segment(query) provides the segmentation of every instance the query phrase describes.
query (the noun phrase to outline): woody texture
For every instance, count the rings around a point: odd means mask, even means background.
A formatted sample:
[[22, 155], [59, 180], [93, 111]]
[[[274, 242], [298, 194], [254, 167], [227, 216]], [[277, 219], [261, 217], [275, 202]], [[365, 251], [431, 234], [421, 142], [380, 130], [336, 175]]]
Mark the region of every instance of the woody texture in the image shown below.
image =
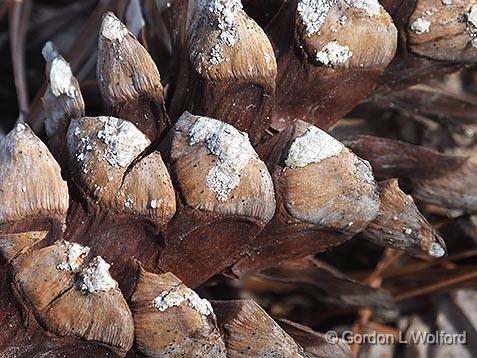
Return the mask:
[[[477, 0], [109, 0], [64, 1], [6, 0], [0, 3], [0, 95], [6, 99], [0, 110], [0, 357], [390, 357], [477, 356], [477, 315]], [[468, 344], [443, 347], [393, 342], [383, 345], [347, 340], [340, 332], [384, 334], [394, 337], [438, 329], [458, 333], [465, 328]], [[338, 332], [332, 340], [326, 331]]]

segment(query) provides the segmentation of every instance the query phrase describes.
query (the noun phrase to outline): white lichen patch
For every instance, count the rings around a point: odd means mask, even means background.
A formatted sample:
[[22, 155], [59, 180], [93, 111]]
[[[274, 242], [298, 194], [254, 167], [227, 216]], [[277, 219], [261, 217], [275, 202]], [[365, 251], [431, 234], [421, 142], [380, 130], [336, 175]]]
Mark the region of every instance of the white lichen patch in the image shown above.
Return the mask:
[[101, 27], [101, 35], [106, 38], [112, 41], [117, 41], [122, 42], [124, 38], [129, 32], [125, 25], [121, 23], [118, 18], [111, 14], [106, 14], [103, 19]]
[[235, 36], [230, 32], [227, 31], [223, 31], [219, 36], [220, 40], [228, 46], [233, 47], [236, 41], [236, 40]]
[[471, 45], [475, 48], [477, 48], [477, 4], [474, 4], [471, 8], [467, 16], [467, 25], [466, 29], [471, 39]]
[[316, 61], [324, 65], [332, 67], [337, 66], [343, 64], [351, 58], [353, 54], [352, 51], [350, 51], [348, 46], [339, 44], [337, 41], [331, 41], [323, 47], [324, 48], [316, 53]]
[[370, 17], [374, 17], [374, 16], [378, 15], [381, 10], [381, 6], [377, 0], [345, 0], [346, 3], [350, 6], [363, 11]]
[[236, 20], [237, 13], [243, 9], [242, 4], [240, 0], [202, 0], [202, 6], [206, 5], [205, 6], [208, 12], [213, 15], [213, 16], [216, 21], [216, 25], [221, 31], [222, 29], [221, 35], [225, 33], [230, 32], [233, 37], [234, 35], [237, 18]]
[[[14, 142], [22, 139], [32, 139], [34, 134], [30, 131], [32, 130], [27, 130], [27, 126], [24, 123], [18, 122], [10, 133], [5, 137], [2, 139], [6, 142], [3, 143], [8, 143], [9, 148], [17, 143]], [[0, 173], [2, 173], [1, 169]]]
[[[127, 167], [150, 143], [149, 139], [138, 129], [132, 124], [132, 123], [113, 117], [98, 117], [99, 121], [103, 124], [102, 128], [97, 132], [97, 138], [104, 143], [106, 147], [102, 156], [109, 164], [115, 167]], [[87, 150], [88, 145], [85, 141], [84, 149]]]
[[15, 127], [14, 130], [16, 133], [20, 133], [25, 131], [26, 130], [26, 126], [23, 123], [19, 122], [18, 122]]
[[294, 139], [289, 149], [285, 161], [285, 165], [291, 168], [304, 167], [309, 164], [316, 163], [333, 156], [340, 154], [344, 146], [338, 141], [324, 131], [314, 126], [310, 126], [303, 135]]
[[[227, 60], [223, 53], [224, 46], [233, 47], [237, 40], [237, 29], [238, 13], [242, 11], [243, 8], [240, 0], [200, 0], [197, 4], [199, 9], [207, 18], [207, 25], [212, 27], [211, 29], [215, 36], [213, 45], [210, 50], [210, 52], [205, 60], [210, 65], [217, 65]], [[197, 70], [201, 73], [201, 67]]]
[[443, 5], [452, 5], [453, 3], [453, 1], [451, 0], [441, 0]]
[[[299, 0], [297, 6], [297, 14], [304, 28], [305, 36], [312, 36], [320, 31], [330, 10], [338, 1], [336, 0]], [[363, 11], [368, 17], [373, 17], [379, 14], [382, 8], [377, 0], [345, 0], [345, 3], [349, 6]]]
[[155, 209], [158, 207], [158, 200], [156, 199], [152, 199], [149, 204], [150, 208]]
[[96, 256], [90, 265], [81, 272], [79, 284], [80, 289], [91, 293], [100, 292], [105, 292], [118, 287], [118, 283], [112, 278], [109, 272], [110, 265], [103, 260], [100, 256]]
[[299, 0], [297, 6], [297, 14], [304, 28], [306, 36], [311, 36], [314, 34], [319, 32], [321, 28], [324, 23], [329, 11], [337, 2], [337, 0]]
[[50, 87], [53, 94], [57, 97], [64, 94], [74, 99], [77, 95], [77, 91], [72, 80], [73, 80], [73, 76], [69, 64], [62, 58], [57, 58], [52, 61], [49, 75]]
[[229, 124], [207, 117], [199, 117], [189, 129], [188, 134], [188, 140], [190, 147], [203, 142], [210, 153], [218, 158], [215, 166], [210, 169], [206, 177], [206, 183], [209, 189], [216, 193], [217, 200], [222, 201], [226, 201], [233, 189], [237, 187], [240, 183], [242, 171], [248, 163], [251, 158], [256, 155], [254, 150], [249, 141], [247, 134], [241, 132]]
[[132, 199], [128, 197], [128, 198], [125, 199], [124, 205], [127, 209], [128, 208], [132, 207], [133, 203], [133, 200]]
[[205, 316], [210, 315], [213, 311], [212, 307], [209, 301], [205, 299], [201, 299], [194, 291], [184, 286], [176, 286], [169, 290], [163, 292], [153, 300], [152, 305], [157, 309], [162, 312], [163, 312], [172, 307], [178, 306], [185, 302], [186, 302], [188, 306], [192, 308], [200, 314]]
[[42, 54], [46, 61], [50, 63], [50, 69], [48, 74], [51, 92], [57, 97], [61, 95], [66, 95], [74, 99], [78, 94], [73, 82], [73, 75], [69, 65], [59, 54], [55, 47], [51, 42], [47, 42], [42, 49]]
[[[74, 127], [73, 133], [75, 142], [78, 142], [78, 145], [75, 144], [76, 149], [73, 155], [77, 162], [81, 162], [81, 171], [86, 174], [88, 173], [89, 162], [85, 159], [89, 158], [90, 153], [93, 149], [93, 142], [90, 137], [86, 133], [86, 131], [81, 131], [80, 127], [78, 122], [72, 122], [71, 125], [73, 129]], [[72, 142], [70, 142], [70, 138], [68, 138], [68, 145], [72, 145]]]
[[368, 184], [372, 185], [373, 187], [376, 183], [375, 178], [374, 178], [371, 166], [368, 161], [362, 159], [356, 156], [354, 156], [354, 165], [356, 169], [356, 177]]
[[444, 248], [438, 243], [432, 243], [431, 248], [429, 251], [429, 254], [434, 257], [443, 257], [445, 254], [446, 253]]
[[221, 48], [219, 44], [215, 44], [211, 49], [209, 58], [208, 63], [212, 65], [216, 65], [220, 63], [224, 60], [221, 53]]
[[63, 262], [57, 265], [57, 269], [63, 271], [75, 271], [82, 265], [84, 258], [89, 254], [90, 248], [86, 246], [83, 246], [77, 243], [65, 242], [67, 253], [66, 261]]
[[421, 17], [419, 17], [411, 23], [410, 28], [412, 31], [419, 35], [425, 33], [429, 32], [431, 22]]

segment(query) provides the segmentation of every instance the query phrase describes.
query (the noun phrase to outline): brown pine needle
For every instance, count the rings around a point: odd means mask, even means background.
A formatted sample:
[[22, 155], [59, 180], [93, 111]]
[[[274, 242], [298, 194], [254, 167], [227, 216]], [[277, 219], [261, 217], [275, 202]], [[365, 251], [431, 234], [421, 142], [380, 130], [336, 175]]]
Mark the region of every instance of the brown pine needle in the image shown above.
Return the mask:
[[[433, 261], [418, 262], [408, 265], [398, 269], [394, 269], [391, 271], [384, 273], [384, 278], [392, 278], [414, 274], [417, 272], [424, 270], [443, 263], [442, 260], [431, 260]], [[464, 251], [451, 255], [447, 258], [446, 262], [454, 261], [472, 257], [477, 256], [477, 249], [473, 249], [475, 250]]]
[[[364, 281], [364, 282], [369, 284], [372, 288], [377, 288], [381, 286], [383, 280], [382, 273], [398, 259], [403, 253], [400, 251], [396, 251], [392, 249], [386, 249], [382, 258], [378, 264], [375, 269]], [[367, 325], [370, 318], [372, 314], [372, 310], [368, 308], [362, 308], [358, 313], [358, 318], [354, 324], [352, 329], [353, 335], [361, 333]], [[354, 343], [351, 345], [351, 349], [353, 358], [357, 358], [359, 351], [361, 345]]]
[[399, 294], [394, 296], [396, 301], [401, 301], [412, 298], [418, 296], [431, 293], [444, 288], [450, 288], [458, 284], [477, 277], [477, 271], [471, 271], [473, 272], [463, 274], [453, 278], [433, 284], [422, 287]]
[[15, 0], [11, 5], [10, 12], [9, 27], [10, 37], [11, 55], [14, 78], [17, 93], [19, 112], [22, 113], [27, 113], [29, 104], [25, 66], [25, 43], [28, 26], [28, 20], [31, 9], [31, 4], [30, 0]]

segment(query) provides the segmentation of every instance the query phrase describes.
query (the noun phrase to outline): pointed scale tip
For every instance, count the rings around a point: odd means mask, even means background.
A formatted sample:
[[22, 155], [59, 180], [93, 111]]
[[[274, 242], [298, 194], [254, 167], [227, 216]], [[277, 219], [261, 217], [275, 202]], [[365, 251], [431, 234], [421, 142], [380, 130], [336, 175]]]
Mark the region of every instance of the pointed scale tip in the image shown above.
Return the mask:
[[434, 244], [433, 242], [429, 251], [429, 255], [434, 256], [432, 257], [440, 258], [446, 255], [446, 251], [445, 249], [440, 243], [434, 242]]
[[103, 18], [101, 28], [101, 36], [109, 40], [113, 41], [117, 41], [121, 42], [128, 33], [129, 32], [125, 25], [111, 12], [108, 12], [103, 15]]
[[50, 84], [51, 92], [57, 97], [64, 94], [69, 97], [74, 98], [79, 94], [74, 79], [69, 63], [62, 57], [51, 42], [47, 42], [43, 48], [42, 53], [47, 63], [47, 75]]
[[16, 133], [22, 132], [26, 130], [27, 126], [27, 125], [21, 122], [19, 122], [15, 125], [14, 129]]
[[51, 41], [47, 41], [43, 47], [41, 53], [47, 63], [51, 63], [53, 60], [59, 56], [59, 53], [56, 47]]

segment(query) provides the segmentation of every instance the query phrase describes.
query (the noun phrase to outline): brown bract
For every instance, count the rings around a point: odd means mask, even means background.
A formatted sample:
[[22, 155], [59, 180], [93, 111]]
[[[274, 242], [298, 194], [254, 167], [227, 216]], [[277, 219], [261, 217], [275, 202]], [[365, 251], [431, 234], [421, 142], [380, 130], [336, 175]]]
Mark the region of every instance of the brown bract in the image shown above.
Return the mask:
[[224, 332], [224, 336], [228, 357], [306, 357], [304, 350], [253, 300], [238, 300], [236, 301], [213, 301], [212, 304], [217, 315], [219, 327]]
[[260, 223], [266, 223], [272, 218], [275, 208], [275, 204], [272, 180], [266, 166], [260, 159], [250, 144], [247, 134], [240, 132], [229, 124], [208, 117], [194, 116], [187, 112], [177, 122], [172, 132], [171, 163], [179, 190], [187, 206], [192, 208], [224, 215], [233, 215], [247, 217]]
[[154, 140], [169, 128], [169, 120], [164, 107], [164, 95], [159, 72], [153, 60], [147, 51], [118, 19], [111, 13], [106, 13], [103, 17], [98, 45], [99, 49], [98, 53], [97, 76], [99, 85], [103, 99], [113, 115], [126, 119], [135, 124], [149, 139]]
[[46, 75], [48, 82], [47, 88], [42, 98], [43, 106], [45, 113], [45, 131], [48, 137], [48, 142], [50, 149], [63, 166], [66, 160], [65, 155], [65, 137], [71, 118], [80, 118], [84, 116], [85, 106], [78, 81], [73, 75], [70, 66], [58, 52], [53, 43], [47, 42], [44, 46], [42, 52], [46, 62]]
[[276, 62], [271, 44], [263, 31], [243, 10], [240, 0], [227, 1], [223, 0], [216, 1], [202, 0], [189, 3], [183, 56], [184, 62], [181, 67], [182, 71], [172, 103], [171, 111], [176, 119], [185, 109], [197, 114], [213, 117], [231, 124], [243, 131], [249, 133], [252, 143], [256, 144], [270, 121], [270, 113], [275, 90]]
[[277, 190], [282, 194], [284, 206], [293, 219], [329, 229], [353, 233], [361, 232], [375, 216], [379, 207], [379, 201], [376, 191], [376, 185], [369, 163], [358, 157], [342, 144], [323, 131], [307, 123], [299, 121], [283, 134], [283, 142], [277, 145], [275, 155], [281, 156], [273, 172], [274, 180]]
[[415, 178], [426, 179], [435, 178], [458, 170], [466, 160], [466, 156], [460, 156], [448, 154], [444, 154], [428, 148], [396, 140], [366, 135], [358, 135], [352, 137], [346, 138], [343, 142], [359, 156], [369, 161], [373, 167], [373, 171], [378, 179], [405, 178]]
[[73, 286], [77, 269], [73, 270], [68, 269], [64, 270], [59, 269], [59, 264], [68, 263], [69, 243], [60, 241], [51, 246], [48, 246], [39, 250], [34, 250], [18, 257], [12, 264], [13, 268], [13, 280], [18, 290], [22, 296], [30, 305], [36, 315], [41, 315], [44, 310], [60, 295]]
[[343, 141], [360, 156], [370, 161], [374, 171], [380, 179], [388, 179], [394, 177], [406, 179], [411, 186], [413, 196], [420, 201], [434, 204], [447, 209], [455, 209], [470, 212], [477, 210], [477, 197], [474, 184], [477, 171], [476, 161], [473, 150], [441, 153], [428, 148], [390, 139], [362, 135], [347, 139]]
[[[52, 331], [61, 336], [73, 336], [106, 344], [123, 355], [131, 349], [134, 339], [134, 326], [131, 312], [121, 292], [117, 287], [117, 283], [110, 277], [90, 277], [92, 285], [85, 284], [85, 276], [89, 274], [94, 275], [110, 275], [106, 272], [98, 272], [98, 257], [89, 266], [83, 269], [79, 281], [60, 296], [55, 299], [42, 314], [42, 320], [48, 330]], [[99, 283], [94, 280], [111, 280], [115, 285], [105, 285], [103, 281]], [[93, 272], [87, 270], [93, 268]]]
[[[388, 13], [381, 7], [377, 1], [347, 0], [330, 1], [330, 5], [313, 5], [314, 1], [303, 0], [298, 2], [295, 27], [299, 43], [301, 44], [309, 61], [319, 66], [326, 66], [336, 68], [375, 68], [382, 69], [388, 65], [395, 53], [397, 44], [397, 31]], [[319, 15], [317, 21], [312, 21], [314, 14]]]
[[398, 48], [395, 58], [385, 71], [379, 82], [376, 92], [382, 94], [388, 94], [397, 90], [407, 88], [412, 85], [458, 70], [465, 63], [472, 62], [477, 53], [472, 44], [475, 40], [475, 17], [471, 15], [476, 3], [475, 0], [454, 0], [450, 1], [434, 0], [381, 0], [382, 5], [389, 11], [400, 34]]
[[69, 196], [66, 182], [61, 179], [60, 167], [41, 140], [37, 137], [26, 124], [18, 123], [12, 131], [0, 141], [0, 192], [0, 203], [9, 203], [8, 205], [0, 204], [0, 227], [1, 231], [22, 232], [32, 229], [45, 228], [45, 223], [53, 223], [58, 229], [63, 225], [69, 205]]
[[315, 300], [351, 309], [355, 309], [363, 307], [369, 307], [380, 316], [385, 317], [393, 317], [398, 310], [391, 296], [386, 290], [379, 288], [373, 288], [351, 278], [330, 265], [311, 256], [307, 256], [285, 261], [275, 266], [260, 272], [254, 278], [258, 277], [269, 282], [272, 281], [286, 284], [299, 290], [308, 287], [309, 296], [313, 297]]
[[65, 241], [60, 241], [52, 245], [39, 250], [34, 250], [21, 255], [12, 262], [14, 283], [16, 288], [27, 305], [33, 312], [38, 321], [48, 330], [60, 336], [72, 336], [102, 343], [112, 346], [119, 352], [125, 353], [131, 348], [133, 341], [133, 325], [131, 313], [121, 293], [107, 271], [109, 267], [101, 258], [95, 258], [89, 266], [82, 268], [85, 257], [89, 253], [89, 248]]
[[198, 356], [225, 357], [225, 347], [217, 327], [215, 316], [209, 303], [205, 300], [200, 298], [195, 292], [188, 288], [177, 278], [172, 273], [156, 274], [146, 272], [139, 266], [136, 289], [131, 299], [131, 305], [135, 326], [135, 335], [136, 343], [140, 351], [148, 357], [179, 356]]
[[400, 249], [415, 255], [427, 255], [437, 257], [441, 257], [446, 254], [445, 243], [434, 230], [415, 205], [411, 196], [405, 194], [399, 187], [397, 179], [392, 179], [380, 183], [380, 198], [381, 204], [378, 215], [367, 227], [364, 232], [365, 236], [371, 240], [382, 245]]
[[242, 258], [233, 268], [233, 272], [240, 276], [250, 271], [273, 266], [282, 260], [318, 252], [341, 243], [364, 229], [377, 215], [379, 207], [379, 200], [374, 179], [369, 163], [359, 158], [342, 144], [325, 132], [305, 122], [298, 121], [281, 133], [268, 161], [273, 177], [277, 200], [277, 210], [275, 216], [260, 235], [253, 250]]
[[414, 11], [410, 17], [407, 30], [408, 42], [410, 50], [416, 54], [434, 60], [438, 60], [458, 62], [474, 62], [477, 58], [477, 1], [473, 0], [453, 0], [446, 4], [441, 0], [418, 0]]
[[163, 270], [173, 272], [187, 284], [192, 287], [231, 264], [240, 252], [257, 234], [272, 217], [275, 210], [275, 201], [272, 180], [266, 166], [258, 157], [245, 134], [228, 124], [208, 117], [194, 116], [186, 112], [178, 121], [168, 137], [170, 164], [175, 186], [179, 194], [180, 202], [178, 213], [167, 226], [165, 233], [165, 249], [161, 254], [159, 265]]
[[444, 208], [462, 210], [469, 213], [477, 213], [477, 188], [475, 184], [477, 181], [477, 158], [471, 157], [457, 170], [445, 174], [439, 177], [431, 179], [419, 179], [413, 180], [413, 186], [412, 195], [417, 199], [429, 203], [435, 204]]
[[215, 5], [213, 0], [201, 0], [190, 3], [188, 11], [187, 42], [188, 40], [191, 65], [200, 76], [207, 80], [216, 82], [233, 81], [250, 81], [265, 88], [275, 88], [276, 64], [272, 47], [261, 27], [242, 10], [241, 2], [237, 0], [227, 1], [219, 0], [220, 5]]
[[141, 155], [151, 143], [148, 138], [131, 123], [124, 120], [112, 117], [84, 117], [72, 121], [67, 134], [67, 141], [70, 158], [71, 173], [75, 181], [89, 200], [91, 204], [104, 210], [133, 216], [150, 221], [158, 227], [163, 226], [175, 213], [175, 195], [169, 175], [159, 152], [155, 151], [145, 156]]
[[267, 29], [277, 54], [278, 71], [277, 80], [277, 101], [273, 116], [273, 127], [280, 130], [296, 119], [304, 120], [325, 129], [331, 126], [371, 92], [374, 88], [380, 75], [393, 58], [397, 44], [397, 31], [390, 17], [377, 1], [344, 0], [332, 1], [299, 0], [289, 2], [283, 5], [278, 15], [274, 17]]

